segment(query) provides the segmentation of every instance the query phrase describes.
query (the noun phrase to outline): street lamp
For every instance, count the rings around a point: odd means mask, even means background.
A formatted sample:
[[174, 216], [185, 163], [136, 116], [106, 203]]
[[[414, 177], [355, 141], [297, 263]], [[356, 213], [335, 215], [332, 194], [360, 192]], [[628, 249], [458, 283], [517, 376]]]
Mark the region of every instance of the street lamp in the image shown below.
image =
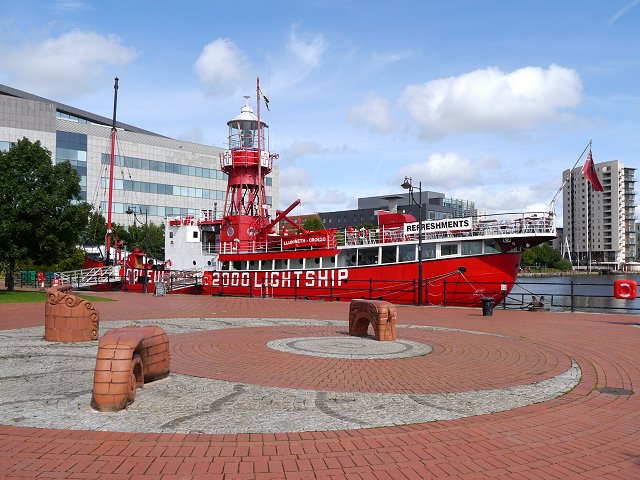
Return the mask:
[[[145, 253], [144, 272], [143, 289], [143, 293], [148, 293], [148, 250], [149, 242], [148, 219], [148, 212], [146, 208], [144, 211], [145, 219], [144, 223], [145, 229]], [[142, 222], [137, 218], [137, 214], [141, 214], [143, 210], [139, 206], [137, 207], [138, 211], [136, 212], [130, 205], [125, 213], [129, 215], [133, 214], [134, 218], [134, 224], [137, 222], [142, 225]]]
[[405, 176], [405, 181], [401, 184], [401, 188], [408, 189], [411, 202], [418, 205], [419, 211], [418, 220], [419, 226], [418, 249], [418, 305], [423, 306], [423, 273], [422, 264], [423, 260], [422, 255], [422, 231], [423, 227], [422, 220], [422, 187], [420, 181], [418, 186], [419, 192], [419, 201], [416, 203], [414, 196], [414, 191], [415, 187], [411, 184], [413, 178]]

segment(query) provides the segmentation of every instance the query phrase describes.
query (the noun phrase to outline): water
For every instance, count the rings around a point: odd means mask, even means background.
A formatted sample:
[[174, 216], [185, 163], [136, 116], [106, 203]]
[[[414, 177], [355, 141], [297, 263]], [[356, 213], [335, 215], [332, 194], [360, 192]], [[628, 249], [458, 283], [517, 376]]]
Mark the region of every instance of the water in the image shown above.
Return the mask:
[[631, 279], [640, 284], [640, 275], [601, 275], [537, 277], [518, 277], [516, 284], [507, 299], [507, 306], [515, 308], [522, 305], [528, 305], [531, 301], [531, 295], [544, 296], [545, 307], [554, 310], [566, 310], [570, 308], [571, 302], [571, 281], [574, 285], [573, 290], [574, 298], [573, 303], [575, 310], [584, 311], [619, 313], [640, 313], [640, 298], [629, 300], [616, 299], [613, 295], [613, 284], [616, 279]]

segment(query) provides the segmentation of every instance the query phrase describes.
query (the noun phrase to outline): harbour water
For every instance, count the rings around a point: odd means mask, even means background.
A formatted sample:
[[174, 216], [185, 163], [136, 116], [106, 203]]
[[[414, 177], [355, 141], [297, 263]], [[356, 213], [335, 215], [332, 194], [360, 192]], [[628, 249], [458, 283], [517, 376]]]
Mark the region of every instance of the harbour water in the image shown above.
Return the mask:
[[573, 284], [573, 307], [578, 311], [621, 313], [640, 313], [640, 298], [629, 300], [616, 299], [613, 295], [613, 285], [615, 280], [624, 279], [634, 280], [640, 285], [640, 275], [633, 274], [631, 275], [590, 275], [568, 276], [532, 277], [518, 277], [516, 284], [507, 299], [507, 306], [511, 308], [528, 305], [532, 300], [532, 294], [537, 297], [544, 296], [545, 307], [554, 310], [565, 310], [570, 309], [572, 300], [572, 282]]

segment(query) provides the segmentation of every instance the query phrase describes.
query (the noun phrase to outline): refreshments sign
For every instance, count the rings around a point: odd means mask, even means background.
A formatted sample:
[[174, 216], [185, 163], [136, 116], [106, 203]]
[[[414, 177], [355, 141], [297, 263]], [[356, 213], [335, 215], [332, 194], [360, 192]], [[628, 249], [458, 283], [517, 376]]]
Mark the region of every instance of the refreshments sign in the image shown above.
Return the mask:
[[[459, 231], [464, 230], [471, 230], [473, 227], [472, 217], [468, 217], [464, 218], [447, 219], [437, 220], [427, 220], [422, 222], [422, 231], [425, 232]], [[404, 231], [405, 235], [412, 234], [417, 234], [419, 231], [419, 222], [404, 223]]]

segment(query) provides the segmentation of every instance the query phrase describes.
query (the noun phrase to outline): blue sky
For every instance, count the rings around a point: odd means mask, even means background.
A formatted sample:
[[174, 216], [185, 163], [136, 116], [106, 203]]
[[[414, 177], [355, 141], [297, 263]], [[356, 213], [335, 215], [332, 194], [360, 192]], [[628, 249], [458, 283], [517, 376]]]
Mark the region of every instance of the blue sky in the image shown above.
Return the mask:
[[120, 78], [118, 119], [172, 137], [224, 147], [227, 121], [238, 113], [245, 95], [254, 95], [257, 75], [272, 107], [262, 118], [271, 125], [271, 150], [280, 153], [281, 209], [300, 196], [304, 204], [298, 213], [355, 208], [357, 197], [399, 192], [405, 174], [422, 183], [423, 188], [474, 201], [477, 207], [492, 211], [545, 210], [561, 183], [561, 171], [572, 166], [591, 138], [595, 162], [619, 159], [628, 167], [638, 167], [640, 147], [640, 0], [528, 1], [451, 0], [447, 1], [366, 1], [235, 2], [210, 0], [160, 1], [4, 0], [0, 5], [0, 83], [110, 117], [114, 75]]

